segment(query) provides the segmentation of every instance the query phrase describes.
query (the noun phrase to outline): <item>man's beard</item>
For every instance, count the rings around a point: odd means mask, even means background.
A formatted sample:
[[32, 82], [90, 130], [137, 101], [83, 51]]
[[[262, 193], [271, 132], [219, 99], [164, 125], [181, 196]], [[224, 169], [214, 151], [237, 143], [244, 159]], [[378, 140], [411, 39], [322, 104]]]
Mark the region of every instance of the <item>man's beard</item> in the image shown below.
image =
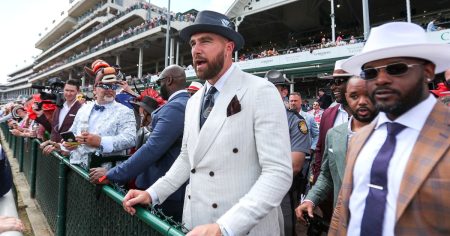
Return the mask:
[[416, 105], [420, 102], [420, 96], [423, 92], [425, 84], [423, 84], [423, 79], [418, 81], [418, 83], [414, 86], [414, 90], [410, 92], [404, 93], [406, 95], [403, 97], [401, 97], [401, 93], [397, 90], [389, 88], [392, 92], [397, 94], [399, 98], [395, 103], [391, 105], [385, 104], [382, 102], [377, 102], [375, 99], [375, 94], [378, 89], [387, 89], [383, 87], [379, 87], [373, 91], [370, 97], [378, 110], [386, 113], [387, 114], [391, 114], [397, 117], [403, 114]]
[[165, 84], [163, 84], [160, 88], [160, 93], [161, 97], [165, 100], [168, 100], [169, 98], [169, 91], [168, 93], [167, 88]]
[[103, 100], [107, 103], [113, 102], [115, 99], [115, 97], [113, 96], [106, 96], [106, 94], [103, 98]]
[[[194, 63], [194, 68], [196, 72], [198, 78], [202, 80], [207, 80], [211, 79], [215, 77], [219, 74], [222, 69], [224, 65], [224, 50], [223, 50], [211, 61], [206, 61], [207, 65], [206, 69], [202, 72], [197, 71], [197, 66], [195, 62]], [[203, 59], [205, 58], [200, 58]]]
[[370, 111], [367, 107], [363, 107], [369, 112], [368, 116], [361, 117], [358, 113], [358, 108], [356, 111], [352, 111], [353, 113], [353, 118], [359, 121], [364, 123], [368, 123], [372, 121], [378, 114], [378, 110]]

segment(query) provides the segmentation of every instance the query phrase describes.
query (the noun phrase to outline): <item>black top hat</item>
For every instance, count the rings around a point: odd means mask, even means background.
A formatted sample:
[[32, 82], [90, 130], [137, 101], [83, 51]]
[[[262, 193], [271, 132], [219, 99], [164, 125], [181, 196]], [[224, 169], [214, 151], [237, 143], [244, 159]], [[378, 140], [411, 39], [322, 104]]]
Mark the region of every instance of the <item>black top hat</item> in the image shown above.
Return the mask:
[[271, 70], [266, 73], [265, 78], [267, 78], [269, 82], [273, 83], [275, 85], [287, 85], [286, 81], [283, 75], [280, 71], [276, 70]]
[[158, 102], [154, 99], [148, 96], [144, 96], [142, 100], [143, 101], [138, 102], [130, 101], [130, 103], [135, 104], [143, 108], [147, 113], [151, 114], [152, 112], [158, 108]]
[[180, 31], [180, 36], [184, 41], [189, 42], [191, 36], [196, 33], [207, 32], [215, 33], [220, 35], [228, 39], [233, 41], [235, 44], [234, 52], [242, 48], [244, 44], [244, 40], [241, 34], [235, 31], [234, 23], [226, 16], [217, 12], [209, 11], [200, 11], [197, 15], [195, 20], [193, 24], [185, 28]]

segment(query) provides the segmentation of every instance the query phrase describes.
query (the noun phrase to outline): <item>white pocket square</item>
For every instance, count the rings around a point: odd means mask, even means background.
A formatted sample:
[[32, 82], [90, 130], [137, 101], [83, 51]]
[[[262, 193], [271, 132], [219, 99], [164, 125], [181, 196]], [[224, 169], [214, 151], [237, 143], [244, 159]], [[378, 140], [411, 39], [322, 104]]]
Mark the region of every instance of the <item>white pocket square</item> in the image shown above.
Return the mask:
[[72, 117], [76, 116], [76, 114], [69, 114], [69, 116], [73, 116]]
[[333, 149], [329, 148], [329, 150], [328, 148], [329, 152], [334, 153]]

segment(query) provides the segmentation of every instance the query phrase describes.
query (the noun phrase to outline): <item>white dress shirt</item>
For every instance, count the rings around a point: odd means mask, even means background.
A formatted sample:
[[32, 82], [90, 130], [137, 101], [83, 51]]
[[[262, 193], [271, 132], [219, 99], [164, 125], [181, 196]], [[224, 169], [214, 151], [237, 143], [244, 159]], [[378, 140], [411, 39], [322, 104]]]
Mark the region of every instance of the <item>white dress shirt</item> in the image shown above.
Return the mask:
[[349, 115], [345, 110], [341, 104], [339, 104], [339, 106], [336, 118], [335, 119], [333, 127], [336, 127], [340, 125], [349, 121]]
[[397, 199], [404, 172], [414, 145], [424, 125], [437, 100], [431, 95], [426, 99], [393, 121], [389, 120], [384, 112], [379, 113], [375, 129], [361, 150], [356, 161], [353, 171], [353, 191], [350, 197], [349, 208], [351, 216], [348, 229], [348, 235], [360, 235], [361, 223], [363, 216], [367, 196], [369, 192], [370, 175], [372, 164], [376, 156], [387, 137], [387, 132], [386, 123], [391, 122], [399, 123], [407, 127], [397, 135], [397, 141], [394, 153], [390, 161], [387, 174], [387, 184], [388, 190], [383, 227], [383, 236], [394, 235], [394, 231], [396, 215]]
[[75, 103], [77, 101], [75, 101], [69, 106], [67, 102], [68, 101], [64, 102], [63, 106], [60, 110], [59, 117], [58, 129], [60, 129], [63, 123], [65, 118], [69, 112], [71, 108]]

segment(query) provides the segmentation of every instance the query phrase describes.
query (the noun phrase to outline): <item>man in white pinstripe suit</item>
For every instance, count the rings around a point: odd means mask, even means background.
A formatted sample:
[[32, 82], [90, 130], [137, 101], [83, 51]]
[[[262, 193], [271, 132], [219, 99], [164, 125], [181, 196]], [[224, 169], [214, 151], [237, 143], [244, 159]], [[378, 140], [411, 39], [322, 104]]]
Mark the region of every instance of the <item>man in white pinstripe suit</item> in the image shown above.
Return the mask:
[[131, 215], [135, 213], [134, 205], [139, 203], [150, 204], [157, 204], [162, 202], [189, 178], [189, 184], [186, 188], [183, 221], [192, 231], [187, 235], [284, 235], [283, 218], [280, 207], [281, 200], [291, 186], [292, 178], [292, 165], [290, 155], [290, 146], [287, 119], [284, 105], [275, 86], [265, 80], [243, 72], [232, 63], [232, 52], [243, 47], [244, 41], [241, 35], [234, 31], [234, 27], [227, 17], [216, 12], [204, 11], [199, 13], [194, 24], [182, 30], [180, 36], [190, 42], [194, 65], [198, 78], [206, 80], [205, 86], [190, 99], [187, 104], [182, 148], [180, 155], [166, 175], [145, 191], [130, 190], [123, 202], [124, 207]]

